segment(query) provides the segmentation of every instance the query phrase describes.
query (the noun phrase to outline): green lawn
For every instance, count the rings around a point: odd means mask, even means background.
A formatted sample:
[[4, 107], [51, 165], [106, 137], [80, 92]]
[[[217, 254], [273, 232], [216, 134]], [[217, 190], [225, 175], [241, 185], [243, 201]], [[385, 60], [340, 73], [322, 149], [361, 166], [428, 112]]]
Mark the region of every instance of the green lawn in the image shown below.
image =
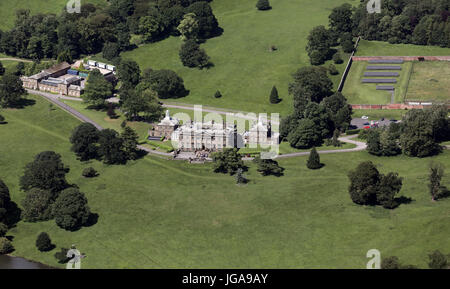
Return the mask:
[[407, 44], [391, 44], [387, 42], [377, 41], [373, 41], [361, 40], [358, 46], [355, 56], [445, 56], [450, 55], [450, 48], [444, 48], [437, 46], [427, 46]]
[[[70, 166], [69, 182], [77, 184], [88, 198], [91, 209], [100, 216], [97, 224], [72, 233], [59, 229], [53, 221], [34, 223], [21, 222], [10, 231], [16, 251], [12, 254], [60, 267], [52, 256], [56, 252], [39, 253], [34, 245], [36, 237], [41, 231], [47, 231], [58, 248], [75, 244], [88, 257], [82, 261], [82, 268], [349, 268], [365, 268], [367, 250], [374, 248], [379, 249], [383, 256], [396, 255], [405, 263], [426, 267], [427, 253], [437, 249], [449, 254], [450, 244], [447, 240], [450, 232], [450, 199], [432, 203], [427, 192], [427, 166], [430, 160], [438, 160], [444, 163], [450, 163], [450, 152], [446, 152], [437, 157], [425, 159], [403, 157], [381, 158], [374, 157], [365, 152], [322, 155], [321, 160], [326, 166], [316, 171], [306, 169], [306, 157], [279, 160], [280, 165], [285, 168], [285, 175], [279, 178], [259, 176], [251, 162], [247, 174], [250, 184], [236, 187], [234, 177], [212, 173], [211, 165], [191, 165], [185, 162], [171, 161], [150, 157], [131, 162], [124, 166], [108, 166], [96, 161], [81, 164], [70, 151], [68, 139], [72, 129], [79, 124], [78, 120], [58, 109], [50, 110], [47, 101], [33, 96], [37, 103], [20, 110], [2, 110], [9, 124], [0, 126], [0, 176], [10, 188], [13, 200], [20, 204], [25, 194], [18, 189], [18, 181], [23, 172], [23, 167], [38, 153], [44, 150], [53, 150], [61, 154], [64, 163]], [[348, 184], [346, 174], [364, 160], [373, 160], [382, 172], [396, 171], [405, 179], [401, 194], [414, 199], [412, 203], [391, 211], [380, 208], [363, 207], [351, 203], [347, 190]], [[81, 178], [82, 169], [91, 165], [100, 172], [100, 177], [92, 179]], [[442, 184], [450, 186], [450, 175], [448, 171]]]
[[450, 63], [446, 62], [414, 62], [414, 64], [406, 96], [406, 101], [427, 101], [450, 102]]
[[[190, 90], [190, 94], [186, 97], [176, 101], [194, 104], [200, 104], [216, 107], [222, 107], [245, 111], [290, 113], [292, 106], [292, 99], [287, 92], [288, 84], [292, 79], [291, 75], [299, 68], [310, 64], [305, 49], [308, 33], [314, 26], [327, 24], [329, 14], [332, 8], [346, 2], [356, 4], [357, 1], [329, 0], [316, 1], [313, 6], [310, 1], [298, 0], [272, 1], [272, 11], [258, 11], [255, 7], [255, 1], [229, 0], [216, 0], [211, 3], [220, 25], [224, 30], [223, 35], [209, 40], [202, 46], [206, 51], [214, 64], [213, 68], [201, 70], [183, 67], [179, 59], [178, 52], [182, 41], [177, 37], [172, 37], [156, 43], [143, 45], [132, 51], [123, 53], [122, 57], [136, 60], [142, 69], [148, 68], [159, 69], [171, 69], [175, 71], [184, 79], [186, 88]], [[283, 101], [278, 104], [270, 104], [269, 95], [273, 85], [276, 85]], [[217, 90], [221, 91], [223, 97], [219, 99], [214, 98], [214, 94]], [[274, 45], [279, 49], [273, 53], [269, 51], [270, 45]], [[345, 67], [346, 61], [337, 67], [341, 73]], [[336, 88], [340, 76], [333, 76]]]
[[[29, 9], [32, 14], [43, 13], [50, 13], [59, 14], [66, 6], [68, 0], [5, 0], [0, 2], [0, 19], [3, 19], [0, 23], [0, 30], [6, 30], [11, 29], [14, 25], [15, 20], [16, 16], [16, 11], [20, 9]], [[105, 5], [105, 0], [82, 0], [80, 4], [91, 3], [96, 4]]]
[[369, 110], [355, 109], [354, 108], [352, 117], [355, 118], [360, 118], [363, 116], [367, 116], [370, 118], [367, 120], [380, 120], [381, 118], [390, 119], [394, 119], [401, 120], [403, 116], [407, 113], [407, 110], [387, 110], [375, 109]]
[[[389, 104], [391, 101], [391, 92], [387, 91], [382, 91], [376, 90], [377, 84], [371, 83], [361, 83], [362, 79], [367, 78], [363, 76], [369, 62], [363, 61], [354, 61], [344, 85], [343, 94], [351, 104]], [[400, 75], [399, 77], [393, 77], [397, 79], [397, 84], [385, 84], [388, 85], [393, 85], [395, 89], [394, 99], [395, 103], [399, 103], [403, 101], [406, 90], [405, 90], [408, 85], [408, 79], [412, 66], [412, 62], [406, 62], [401, 65], [403, 70], [399, 71]], [[392, 77], [375, 77], [378, 78], [394, 78]]]

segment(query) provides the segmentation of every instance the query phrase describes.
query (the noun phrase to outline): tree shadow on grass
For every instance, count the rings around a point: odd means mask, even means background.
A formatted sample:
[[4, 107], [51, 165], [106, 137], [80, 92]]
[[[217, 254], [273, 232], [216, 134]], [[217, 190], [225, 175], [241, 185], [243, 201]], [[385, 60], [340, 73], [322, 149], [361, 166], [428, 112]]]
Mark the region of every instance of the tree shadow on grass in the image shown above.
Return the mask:
[[22, 98], [10, 106], [10, 108], [18, 109], [22, 109], [27, 107], [30, 106], [35, 105], [36, 101], [37, 100], [31, 99]]
[[91, 213], [89, 216], [88, 220], [87, 221], [83, 226], [86, 227], [90, 227], [94, 225], [98, 222], [99, 216], [97, 213]]

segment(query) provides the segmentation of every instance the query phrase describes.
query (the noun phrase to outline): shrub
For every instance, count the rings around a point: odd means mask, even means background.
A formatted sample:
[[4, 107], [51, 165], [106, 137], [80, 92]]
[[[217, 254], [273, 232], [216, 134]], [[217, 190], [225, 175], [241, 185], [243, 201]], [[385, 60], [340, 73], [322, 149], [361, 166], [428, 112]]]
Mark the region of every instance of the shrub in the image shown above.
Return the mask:
[[87, 177], [85, 178], [90, 178], [95, 177], [99, 174], [98, 173], [94, 168], [90, 167], [86, 168], [82, 171], [82, 176]]
[[1, 114], [0, 116], [0, 124], [4, 124], [5, 123], [5, 119]]
[[320, 157], [315, 147], [312, 148], [314, 149], [312, 149], [307, 162], [307, 167], [310, 169], [320, 169], [322, 165], [321, 165], [320, 161]]
[[221, 98], [222, 96], [221, 92], [218, 90], [217, 90], [214, 95], [215, 98]]
[[339, 54], [338, 52], [334, 54], [332, 58], [334, 63], [337, 64], [341, 64], [343, 63], [343, 59], [341, 57], [340, 52]]
[[257, 5], [256, 3], [256, 7], [258, 10], [262, 10], [262, 11], [266, 10], [270, 10], [272, 7], [270, 5], [269, 0], [258, 0]]
[[448, 264], [447, 256], [446, 256], [439, 251], [437, 250], [428, 255], [429, 257], [429, 262], [428, 264], [429, 268], [434, 269], [446, 269]]
[[348, 135], [356, 135], [361, 133], [362, 132], [361, 129], [355, 129], [351, 130], [347, 130], [346, 133]]
[[39, 251], [43, 252], [52, 250], [54, 246], [53, 245], [49, 236], [46, 232], [41, 232], [38, 236], [36, 240], [36, 246]]
[[336, 67], [335, 65], [331, 64], [330, 64], [328, 68], [328, 70], [331, 75], [335, 75], [339, 74], [339, 72]]
[[0, 237], [0, 255], [5, 254], [7, 254], [13, 251], [14, 249], [11, 243], [8, 239], [4, 237]]

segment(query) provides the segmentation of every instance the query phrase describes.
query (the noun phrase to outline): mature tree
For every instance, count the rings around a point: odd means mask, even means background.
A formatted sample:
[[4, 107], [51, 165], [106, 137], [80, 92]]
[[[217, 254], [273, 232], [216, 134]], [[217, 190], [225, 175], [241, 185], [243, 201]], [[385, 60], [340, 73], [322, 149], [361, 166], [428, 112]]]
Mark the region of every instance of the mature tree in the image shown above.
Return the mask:
[[8, 226], [3, 223], [0, 222], [0, 237], [4, 237], [6, 234], [8, 230]]
[[83, 123], [74, 129], [70, 138], [70, 141], [72, 144], [71, 150], [76, 154], [81, 161], [84, 161], [98, 157], [97, 156], [97, 144], [99, 137], [100, 132], [95, 126], [90, 123]]
[[293, 74], [293, 82], [289, 84], [289, 93], [293, 95], [294, 99], [301, 97], [305, 97], [309, 100], [315, 102], [320, 102], [326, 97], [332, 95], [333, 84], [329, 77], [328, 77], [326, 69], [320, 67], [316, 67], [310, 66], [308, 67], [303, 67]]
[[307, 168], [315, 170], [315, 169], [319, 169], [323, 166], [322, 165], [320, 161], [320, 157], [315, 147], [313, 147], [309, 155], [309, 157], [307, 161]]
[[219, 25], [217, 20], [209, 3], [205, 1], [197, 1], [193, 3], [186, 9], [187, 13], [191, 13], [195, 15], [195, 17], [198, 21], [198, 34], [199, 38], [204, 39], [210, 38], [216, 36], [219, 31]]
[[324, 63], [330, 55], [330, 49], [333, 44], [333, 38], [330, 32], [325, 27], [321, 25], [322, 26], [317, 26], [312, 29], [308, 37], [308, 42], [306, 48], [307, 53], [311, 59], [311, 64], [315, 65], [319, 65]]
[[[434, 105], [430, 108], [424, 111], [428, 114], [432, 124], [433, 132], [433, 136], [436, 142], [444, 142], [450, 140], [450, 118], [448, 118], [448, 114], [449, 110], [446, 105]], [[449, 32], [450, 33], [450, 29]]]
[[123, 141], [115, 130], [109, 129], [105, 129], [100, 132], [99, 141], [99, 153], [103, 158], [104, 163], [109, 164], [121, 164], [126, 162], [126, 157], [122, 149]]
[[45, 151], [36, 155], [33, 161], [25, 166], [24, 174], [20, 179], [20, 186], [22, 190], [27, 191], [33, 188], [37, 188], [54, 192], [60, 191], [68, 187], [68, 184], [66, 180], [65, 175], [69, 172], [69, 168], [64, 166], [61, 160], [61, 155], [51, 151]]
[[21, 76], [24, 75], [25, 67], [25, 66], [24, 62], [20, 61], [22, 62], [18, 62], [18, 64], [16, 66], [15, 73], [17, 76]]
[[125, 112], [127, 120], [133, 120], [140, 119], [141, 117], [149, 121], [159, 120], [162, 115], [163, 109], [157, 99], [157, 93], [151, 89], [147, 89], [142, 91], [139, 89], [134, 90], [128, 90], [123, 93], [121, 98], [123, 102], [121, 108]]
[[449, 261], [448, 262], [448, 257], [446, 256], [438, 250], [435, 250], [435, 251], [431, 253], [428, 255], [429, 259], [429, 261], [428, 265], [430, 269], [448, 269]]
[[170, 70], [154, 70], [149, 72], [147, 77], [145, 77], [144, 82], [148, 84], [153, 90], [157, 92], [160, 99], [174, 98], [178, 98], [186, 96], [188, 92], [185, 88], [183, 79], [177, 75], [174, 71]]
[[138, 135], [135, 130], [134, 130], [128, 126], [127, 125], [121, 135], [122, 141], [123, 139], [122, 149], [127, 159], [135, 160], [138, 156], [138, 139], [139, 139]]
[[283, 175], [284, 168], [280, 167], [277, 161], [270, 159], [262, 159], [258, 156], [252, 161], [257, 164], [257, 171], [261, 173], [261, 175], [266, 176], [270, 175], [279, 176]]
[[330, 138], [334, 129], [334, 124], [325, 106], [314, 102], [310, 102], [306, 107], [304, 113], [304, 117], [314, 122], [316, 132], [320, 134], [321, 139]]
[[317, 130], [318, 128], [313, 120], [307, 119], [301, 119], [295, 129], [290, 132], [287, 137], [288, 141], [292, 147], [301, 149], [310, 148], [314, 146], [319, 146], [323, 144], [322, 132]]
[[380, 144], [383, 157], [384, 156], [393, 156], [397, 155], [401, 153], [401, 149], [399, 144], [398, 137], [394, 131], [393, 131], [390, 126], [387, 130], [386, 128], [382, 130], [379, 136], [380, 138]]
[[0, 64], [0, 76], [4, 75], [5, 71], [5, 69], [1, 61]]
[[9, 190], [5, 183], [0, 179], [0, 223], [9, 224], [9, 213], [11, 212], [12, 208], [12, 204], [10, 196]]
[[256, 3], [256, 8], [259, 10], [269, 10], [273, 7], [270, 6], [269, 0], [258, 0], [257, 5]]
[[199, 22], [196, 17], [197, 16], [193, 13], [189, 13], [185, 15], [184, 15], [182, 20], [178, 26], [177, 29], [181, 35], [180, 38], [184, 41], [191, 39], [195, 40], [198, 38], [199, 30]]
[[398, 202], [395, 199], [396, 195], [398, 194], [401, 189], [402, 185], [402, 178], [398, 177], [398, 173], [391, 172], [386, 175], [380, 175], [380, 182], [378, 187], [377, 198], [377, 203], [381, 205], [385, 208], [392, 209], [398, 206]]
[[270, 103], [275, 104], [280, 102], [279, 96], [278, 95], [278, 91], [276, 87], [277, 86], [273, 86], [270, 94]]
[[11, 73], [7, 73], [2, 77], [0, 79], [0, 106], [5, 108], [10, 107], [16, 104], [26, 92], [23, 87], [22, 81], [20, 80], [19, 76], [15, 75]]
[[130, 88], [134, 88], [140, 81], [140, 70], [139, 66], [135, 61], [131, 60], [124, 60], [119, 64], [118, 69], [118, 77], [119, 79], [122, 83], [122, 87], [125, 88], [129, 89]]
[[404, 154], [416, 157], [425, 157], [439, 153], [441, 149], [435, 138], [433, 127], [433, 121], [427, 110], [411, 110], [403, 117], [403, 132], [400, 139], [401, 146]]
[[342, 145], [340, 141], [339, 140], [340, 133], [339, 129], [336, 128], [333, 133], [333, 134], [331, 142], [334, 147], [340, 147]]
[[23, 208], [22, 215], [24, 220], [28, 222], [44, 221], [52, 218], [51, 206], [54, 201], [56, 194], [48, 190], [44, 190], [37, 188], [31, 188], [26, 194], [25, 198], [22, 203]]
[[78, 229], [87, 223], [90, 215], [90, 210], [87, 204], [88, 202], [84, 194], [75, 188], [68, 188], [60, 193], [54, 204], [53, 209], [53, 214], [55, 217], [56, 224], [63, 229], [73, 231]]
[[444, 175], [444, 166], [440, 163], [436, 162], [432, 162], [430, 165], [429, 172], [429, 179], [430, 183], [428, 184], [429, 190], [431, 196], [433, 201], [438, 199], [447, 193], [447, 189], [446, 187], [441, 185], [441, 180]]
[[287, 138], [290, 132], [296, 129], [296, 128], [298, 124], [298, 120], [296, 116], [292, 114], [282, 118], [280, 124], [280, 139], [284, 141], [288, 139]]
[[212, 156], [214, 172], [221, 173], [227, 173], [232, 174], [236, 173], [239, 168], [244, 168], [244, 164], [242, 160], [242, 156], [238, 153], [238, 149], [234, 148], [225, 148], [222, 152], [218, 152], [212, 153]]
[[184, 66], [191, 67], [197, 67], [201, 69], [207, 67], [209, 64], [209, 57], [203, 48], [202, 50], [196, 40], [192, 39], [189, 39], [182, 43], [181, 48], [179, 52], [180, 59]]
[[346, 3], [342, 5], [334, 8], [329, 16], [329, 24], [332, 30], [337, 33], [340, 34], [347, 32], [351, 32], [353, 24], [352, 19], [352, 5]]
[[108, 42], [103, 46], [102, 53], [103, 58], [108, 59], [106, 60], [111, 60], [119, 56], [120, 52], [120, 46], [118, 43], [114, 42]]
[[92, 178], [98, 176], [98, 172], [92, 167], [89, 167], [84, 169], [83, 168], [82, 175], [83, 176], [87, 178]]
[[163, 19], [156, 9], [150, 9], [150, 11], [155, 11], [150, 15], [144, 16], [139, 19], [139, 33], [143, 36], [145, 41], [149, 42], [157, 40], [163, 32], [165, 28], [163, 21]]
[[362, 205], [375, 205], [377, 199], [376, 197], [380, 180], [380, 173], [372, 162], [368, 161], [359, 164], [356, 169], [350, 172], [348, 176], [350, 180], [349, 192], [351, 198], [354, 203]]
[[36, 246], [39, 251], [44, 252], [52, 250], [54, 247], [49, 236], [46, 232], [41, 232], [38, 236], [36, 240]]
[[398, 194], [402, 186], [402, 178], [396, 173], [391, 172], [386, 175], [380, 174], [373, 163], [369, 161], [358, 164], [357, 168], [348, 175], [351, 183], [349, 187], [349, 192], [353, 202], [362, 205], [380, 205], [386, 208], [392, 209], [398, 206], [395, 196]]
[[345, 53], [350, 53], [354, 50], [354, 46], [353, 37], [351, 34], [352, 33], [345, 33], [341, 36], [340, 43], [342, 48]]
[[383, 155], [380, 140], [380, 129], [376, 129], [372, 128], [373, 129], [370, 129], [367, 135], [367, 146], [366, 150], [371, 154], [374, 155], [379, 156]]
[[5, 237], [0, 237], [0, 255], [5, 254], [12, 253], [10, 252], [14, 251], [14, 247], [12, 245], [10, 240]]
[[98, 69], [94, 69], [89, 75], [83, 96], [84, 101], [94, 106], [98, 107], [104, 105], [106, 99], [112, 97], [113, 85], [105, 79]]

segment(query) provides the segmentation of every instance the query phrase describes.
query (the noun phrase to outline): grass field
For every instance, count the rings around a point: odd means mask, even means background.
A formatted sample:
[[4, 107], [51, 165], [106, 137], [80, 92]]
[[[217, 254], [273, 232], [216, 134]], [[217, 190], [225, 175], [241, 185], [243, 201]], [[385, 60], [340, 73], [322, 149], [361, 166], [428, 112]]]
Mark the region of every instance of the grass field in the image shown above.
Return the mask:
[[[287, 91], [292, 73], [302, 66], [309, 65], [309, 59], [305, 50], [308, 32], [315, 26], [327, 24], [329, 14], [332, 8], [346, 2], [357, 4], [358, 1], [330, 0], [313, 1], [307, 0], [296, 0], [272, 1], [271, 5], [273, 9], [269, 11], [258, 11], [255, 7], [255, 1], [247, 0], [214, 0], [211, 4], [218, 19], [220, 27], [224, 29], [223, 35], [209, 40], [202, 45], [214, 64], [213, 68], [201, 70], [183, 67], [179, 59], [178, 52], [182, 41], [177, 37], [172, 37], [157, 43], [142, 45], [137, 49], [122, 54], [122, 57], [136, 60], [142, 69], [148, 68], [159, 69], [171, 69], [175, 71], [184, 79], [186, 88], [190, 90], [188, 97], [176, 100], [181, 102], [257, 112], [278, 112], [284, 114], [290, 113], [292, 106], [292, 100]], [[278, 104], [270, 104], [269, 95], [273, 85], [276, 85], [283, 101]], [[219, 99], [214, 99], [214, 94], [217, 90], [221, 91], [223, 97]], [[269, 51], [270, 45], [274, 45], [279, 49], [274, 52]], [[337, 66], [341, 73], [345, 67], [346, 63]], [[336, 87], [340, 76], [333, 77]]]
[[[387, 104], [391, 103], [391, 92], [387, 91], [377, 91], [376, 88], [377, 84], [369, 83], [363, 83], [361, 82], [364, 77], [364, 73], [369, 62], [361, 61], [354, 61], [344, 85], [343, 94], [351, 104]], [[400, 66], [402, 66], [399, 77], [393, 77], [397, 79], [397, 84], [387, 84], [395, 86], [394, 100], [396, 104], [403, 101], [406, 90], [405, 90], [408, 85], [408, 79], [412, 66], [412, 62], [406, 62]], [[375, 77], [378, 78], [394, 78], [392, 77]]]
[[450, 55], [450, 48], [444, 48], [437, 46], [427, 46], [407, 44], [391, 44], [387, 42], [377, 41], [373, 41], [361, 40], [358, 46], [355, 56], [446, 56]]
[[414, 62], [411, 77], [405, 99], [407, 101], [427, 101], [446, 102], [450, 102], [450, 62]]
[[[16, 11], [20, 9], [29, 9], [31, 12], [31, 14], [44, 13], [51, 13], [58, 14], [65, 9], [68, 0], [5, 0], [0, 2], [0, 19], [3, 19], [0, 23], [0, 30], [6, 30], [10, 29], [14, 26], [14, 22], [16, 17]], [[80, 4], [91, 3], [96, 4], [100, 4], [104, 5], [106, 2], [103, 0], [82, 0]]]
[[[427, 253], [437, 249], [449, 254], [450, 244], [447, 240], [450, 232], [450, 199], [432, 203], [427, 192], [426, 175], [428, 161], [435, 160], [450, 163], [450, 151], [429, 159], [418, 159], [401, 156], [392, 158], [379, 158], [371, 156], [365, 152], [323, 155], [320, 160], [326, 165], [320, 170], [313, 171], [306, 168], [306, 157], [280, 160], [280, 165], [285, 168], [285, 175], [279, 178], [259, 176], [251, 162], [247, 174], [250, 184], [236, 187], [234, 177], [212, 173], [211, 164], [195, 165], [149, 157], [120, 166], [108, 166], [96, 161], [80, 163], [69, 150], [69, 134], [79, 121], [59, 109], [49, 110], [48, 103], [41, 98], [29, 97], [38, 101], [34, 105], [18, 110], [2, 110], [9, 124], [0, 126], [0, 176], [10, 188], [13, 200], [19, 204], [25, 195], [17, 186], [25, 164], [31, 161], [34, 155], [44, 150], [53, 150], [61, 154], [64, 163], [70, 167], [68, 182], [77, 184], [87, 197], [92, 211], [99, 214], [98, 223], [75, 232], [60, 230], [53, 221], [34, 223], [21, 222], [10, 231], [16, 251], [12, 254], [60, 267], [53, 256], [56, 250], [46, 253], [39, 253], [34, 245], [36, 237], [42, 230], [48, 232], [58, 249], [75, 244], [88, 257], [82, 260], [82, 268], [332, 268], [365, 268], [367, 251], [373, 248], [380, 249], [382, 256], [396, 255], [405, 263], [426, 267]], [[405, 178], [401, 194], [412, 198], [413, 202], [391, 211], [380, 208], [357, 206], [350, 201], [347, 190], [347, 172], [365, 159], [374, 161], [382, 172], [395, 171]], [[100, 172], [100, 177], [92, 179], [81, 178], [82, 169], [91, 165]], [[450, 186], [450, 175], [448, 171], [443, 183]]]

